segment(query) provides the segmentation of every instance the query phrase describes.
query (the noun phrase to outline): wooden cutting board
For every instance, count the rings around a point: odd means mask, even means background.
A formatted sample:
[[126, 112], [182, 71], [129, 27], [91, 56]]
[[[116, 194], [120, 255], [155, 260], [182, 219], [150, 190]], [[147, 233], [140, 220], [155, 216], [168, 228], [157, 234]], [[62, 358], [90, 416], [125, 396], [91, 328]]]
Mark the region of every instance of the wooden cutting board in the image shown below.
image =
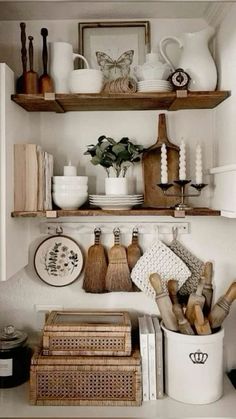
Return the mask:
[[[168, 182], [170, 183], [179, 178], [179, 147], [176, 145], [170, 142], [167, 136], [166, 121], [166, 115], [162, 113], [159, 115], [158, 136], [157, 141], [143, 153], [142, 162], [143, 166], [144, 186], [144, 205], [147, 207], [153, 207], [157, 208], [166, 207], [171, 207], [180, 202], [180, 198], [176, 197], [166, 197], [163, 192], [157, 185], [160, 181], [161, 173], [161, 148], [162, 144], [165, 144], [167, 149], [168, 177]], [[170, 188], [168, 193], [179, 193], [179, 188], [176, 186]]]

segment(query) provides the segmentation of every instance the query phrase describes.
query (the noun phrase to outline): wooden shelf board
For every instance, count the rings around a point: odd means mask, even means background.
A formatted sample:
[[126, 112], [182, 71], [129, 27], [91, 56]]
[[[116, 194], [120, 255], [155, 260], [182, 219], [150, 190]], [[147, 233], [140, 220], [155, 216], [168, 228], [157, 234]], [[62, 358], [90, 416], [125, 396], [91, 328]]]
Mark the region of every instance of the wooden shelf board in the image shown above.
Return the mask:
[[[207, 208], [192, 208], [191, 210], [187, 210], [184, 214], [173, 209], [161, 208], [135, 208], [128, 210], [106, 210], [87, 208], [82, 208], [77, 210], [55, 210], [52, 218], [61, 217], [87, 216], [105, 216], [109, 215], [118, 216], [170, 216], [174, 217], [193, 216], [220, 216], [220, 211], [214, 210]], [[37, 211], [33, 212], [27, 211], [13, 211], [11, 215], [14, 217], [46, 217], [46, 211]]]
[[197, 109], [210, 109], [215, 107], [230, 96], [230, 91], [213, 91], [209, 92], [187, 92], [187, 96], [177, 97], [179, 93], [173, 92], [143, 93], [121, 94], [58, 94], [52, 94], [48, 95], [38, 94], [32, 95], [20, 94], [12, 95], [12, 100], [29, 112], [33, 112], [37, 111], [44, 112], [57, 112], [61, 113], [71, 111], [90, 111], [131, 110], [166, 110]]

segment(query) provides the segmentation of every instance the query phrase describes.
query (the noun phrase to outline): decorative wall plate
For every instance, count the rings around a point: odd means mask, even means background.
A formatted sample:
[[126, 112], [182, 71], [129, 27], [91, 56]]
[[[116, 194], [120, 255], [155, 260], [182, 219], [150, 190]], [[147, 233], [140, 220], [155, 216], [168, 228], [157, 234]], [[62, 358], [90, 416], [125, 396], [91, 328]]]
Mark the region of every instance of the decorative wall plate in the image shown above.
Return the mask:
[[58, 235], [54, 236], [51, 236], [43, 241], [38, 247], [35, 253], [34, 260], [34, 264], [36, 272], [40, 278], [43, 281], [50, 285], [59, 287], [69, 285], [77, 279], [82, 269], [83, 263], [83, 257], [78, 244], [72, 238], [62, 235]]

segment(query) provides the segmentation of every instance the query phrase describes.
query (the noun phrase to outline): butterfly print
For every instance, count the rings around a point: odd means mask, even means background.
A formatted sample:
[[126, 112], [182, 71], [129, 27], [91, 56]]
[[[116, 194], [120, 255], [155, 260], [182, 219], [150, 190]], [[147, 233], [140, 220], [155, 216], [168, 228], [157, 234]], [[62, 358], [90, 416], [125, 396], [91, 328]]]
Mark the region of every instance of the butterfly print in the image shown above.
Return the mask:
[[125, 77], [129, 75], [130, 71], [130, 66], [132, 63], [134, 54], [134, 50], [129, 50], [120, 55], [120, 57], [116, 60], [114, 60], [109, 56], [106, 53], [99, 51], [96, 52], [97, 61], [99, 66], [100, 66], [105, 78], [110, 80], [115, 79], [119, 77]]

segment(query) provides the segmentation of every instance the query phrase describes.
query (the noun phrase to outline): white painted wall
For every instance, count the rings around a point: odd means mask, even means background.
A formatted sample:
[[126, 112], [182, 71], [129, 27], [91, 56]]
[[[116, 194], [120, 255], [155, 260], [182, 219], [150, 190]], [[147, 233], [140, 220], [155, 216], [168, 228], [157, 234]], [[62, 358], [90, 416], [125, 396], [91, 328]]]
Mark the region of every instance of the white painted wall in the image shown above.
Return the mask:
[[[86, 144], [94, 142], [103, 133], [119, 138], [124, 134], [144, 145], [151, 145], [157, 136], [157, 112], [85, 112], [83, 113], [69, 113], [65, 115], [41, 114], [41, 140], [44, 148], [54, 153], [56, 161], [55, 174], [61, 174], [63, 165], [67, 159], [72, 157], [73, 163], [78, 164], [80, 174], [90, 174], [90, 192], [102, 192], [104, 175], [101, 168], [96, 169], [89, 164], [87, 156], [83, 156]], [[0, 283], [0, 324], [12, 323], [31, 331], [37, 329], [37, 318], [34, 310], [35, 304], [54, 304], [69, 308], [116, 308], [129, 309], [132, 313], [143, 312], [155, 313], [157, 309], [155, 304], [141, 293], [116, 293], [101, 295], [92, 295], [84, 293], [81, 287], [83, 281], [79, 280], [70, 286], [60, 289], [47, 286], [35, 276], [32, 264], [32, 255], [38, 241], [38, 229], [32, 233], [31, 260], [29, 267], [5, 283]], [[214, 261], [214, 282], [216, 289], [216, 298], [223, 293], [234, 278], [236, 267], [235, 251], [236, 247], [236, 225], [234, 220], [206, 217], [192, 218], [188, 220], [191, 224], [191, 233], [179, 238], [190, 250], [204, 261], [209, 260]], [[202, 143], [204, 152], [204, 166], [205, 170], [213, 166], [213, 141], [214, 111], [185, 111], [168, 114], [169, 137], [178, 144], [183, 136], [187, 144], [189, 175], [193, 177], [194, 149], [197, 142]], [[72, 43], [76, 52], [77, 48], [77, 21], [72, 21], [43, 22], [27, 22], [27, 31], [37, 38], [35, 68], [39, 69], [39, 53], [37, 45], [41, 40], [39, 35], [41, 26], [48, 27], [51, 40], [64, 40]], [[1, 22], [0, 27], [0, 59], [5, 61], [20, 75], [19, 32], [19, 22]], [[151, 20], [152, 44], [155, 48], [161, 37], [169, 34], [176, 35], [184, 31], [196, 31], [204, 26], [203, 20]], [[235, 346], [236, 340], [236, 307], [233, 307], [229, 318], [225, 321], [226, 337], [225, 342], [226, 370], [236, 366]], [[226, 114], [225, 105], [218, 107], [216, 120], [217, 138], [231, 137], [232, 143], [234, 133], [230, 134], [233, 122], [227, 126], [227, 135], [223, 133], [218, 120]], [[73, 231], [68, 232], [77, 240], [84, 252], [93, 241], [93, 235], [83, 236]], [[225, 28], [230, 24], [226, 21], [220, 30], [219, 45], [225, 46], [228, 39]], [[137, 177], [137, 192], [142, 189], [141, 168], [137, 167], [130, 175]], [[141, 236], [141, 245], [144, 250], [153, 242], [154, 235]], [[224, 79], [223, 72], [229, 67], [228, 63], [222, 64], [223, 57], [218, 52], [218, 58], [222, 69], [220, 79]], [[203, 201], [199, 199], [193, 201], [195, 205], [208, 204], [209, 189], [207, 189]], [[112, 234], [103, 236], [103, 242], [107, 247], [112, 245]], [[125, 245], [129, 244], [131, 233], [121, 238]], [[231, 88], [234, 84], [231, 76], [224, 87]], [[232, 32], [234, 27], [233, 22], [236, 16], [236, 9], [232, 18]], [[171, 241], [171, 236], [160, 237], [166, 241]], [[171, 220], [161, 216], [157, 221]], [[233, 146], [227, 141], [228, 149]], [[129, 222], [138, 220], [129, 218]], [[118, 225], [121, 219], [116, 219]]]

